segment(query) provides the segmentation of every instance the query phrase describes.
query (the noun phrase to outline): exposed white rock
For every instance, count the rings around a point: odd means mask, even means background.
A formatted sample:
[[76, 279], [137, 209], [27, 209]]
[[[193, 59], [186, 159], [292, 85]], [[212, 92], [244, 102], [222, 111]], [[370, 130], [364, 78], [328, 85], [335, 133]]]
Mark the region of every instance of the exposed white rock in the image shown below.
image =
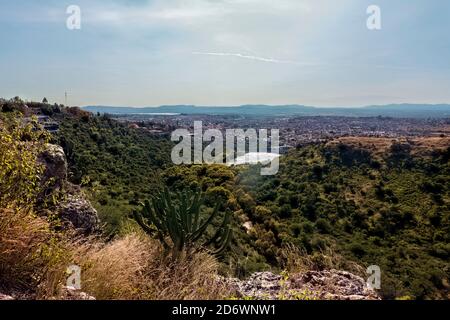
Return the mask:
[[266, 165], [268, 164], [280, 156], [279, 154], [273, 153], [255, 152], [257, 153], [248, 153], [243, 156], [237, 157], [235, 160], [234, 165], [242, 165], [251, 164], [249, 165], [258, 164]]
[[96, 298], [86, 293], [76, 289], [72, 287], [63, 287], [62, 290], [61, 300], [96, 300]]
[[345, 271], [330, 270], [324, 271], [310, 271], [284, 278], [280, 275], [277, 275], [270, 272], [261, 272], [255, 273], [246, 280], [241, 280], [233, 278], [222, 278], [226, 285], [234, 291], [238, 298], [250, 298], [260, 300], [301, 299], [336, 300], [379, 300], [380, 298], [374, 290], [368, 288], [364, 280], [360, 277]]
[[11, 296], [0, 293], [0, 301], [3, 301], [16, 300]]

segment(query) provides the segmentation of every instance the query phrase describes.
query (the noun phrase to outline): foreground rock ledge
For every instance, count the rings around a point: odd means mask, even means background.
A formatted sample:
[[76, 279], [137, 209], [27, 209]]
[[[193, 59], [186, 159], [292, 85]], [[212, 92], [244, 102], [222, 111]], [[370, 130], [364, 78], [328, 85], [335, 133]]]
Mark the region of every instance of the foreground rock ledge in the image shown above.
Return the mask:
[[310, 271], [284, 278], [280, 275], [277, 275], [270, 272], [261, 272], [253, 274], [248, 280], [241, 280], [233, 278], [222, 278], [221, 280], [234, 291], [236, 298], [240, 299], [273, 300], [307, 300], [311, 299], [322, 300], [380, 300], [380, 298], [374, 290], [368, 288], [364, 279], [360, 277], [345, 271], [331, 270], [323, 271]]
[[11, 296], [0, 293], [0, 301], [6, 301], [13, 300], [15, 299]]

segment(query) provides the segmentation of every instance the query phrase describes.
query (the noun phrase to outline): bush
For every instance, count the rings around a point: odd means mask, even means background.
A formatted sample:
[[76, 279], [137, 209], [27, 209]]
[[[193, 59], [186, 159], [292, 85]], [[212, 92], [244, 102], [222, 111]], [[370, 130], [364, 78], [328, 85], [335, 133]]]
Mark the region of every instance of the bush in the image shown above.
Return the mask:
[[302, 229], [303, 233], [308, 234], [312, 234], [314, 231], [314, 226], [311, 222], [307, 221], [303, 223], [302, 224]]
[[316, 223], [315, 222], [317, 228], [321, 233], [326, 234], [330, 233], [332, 230], [332, 228], [330, 224], [327, 220], [321, 218], [317, 220]]
[[366, 254], [366, 250], [365, 249], [361, 244], [355, 243], [353, 244], [351, 244], [349, 249], [354, 255], [360, 258], [364, 256]]
[[280, 209], [280, 214], [279, 212], [280, 218], [285, 219], [290, 218], [292, 215], [292, 209], [290, 205], [288, 204], [284, 204]]
[[43, 167], [38, 164], [38, 155], [42, 152], [45, 147], [45, 143], [48, 138], [44, 132], [39, 129], [36, 122], [32, 122], [24, 125], [18, 120], [8, 119], [8, 125], [0, 119], [0, 208], [28, 206], [33, 203], [41, 190], [40, 177], [43, 172]]

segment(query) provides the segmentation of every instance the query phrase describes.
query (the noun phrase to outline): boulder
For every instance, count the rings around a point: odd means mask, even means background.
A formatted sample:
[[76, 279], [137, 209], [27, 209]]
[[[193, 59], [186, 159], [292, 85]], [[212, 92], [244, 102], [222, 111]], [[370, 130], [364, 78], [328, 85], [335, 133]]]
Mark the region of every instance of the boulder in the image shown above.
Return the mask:
[[81, 233], [86, 235], [95, 233], [100, 231], [100, 224], [97, 212], [81, 189], [75, 186], [71, 186], [71, 191], [67, 193], [64, 200], [59, 203], [58, 213], [62, 220]]
[[49, 194], [53, 192], [57, 189], [61, 189], [67, 179], [68, 164], [66, 158], [64, 151], [60, 146], [51, 144], [47, 144], [43, 152], [39, 155], [38, 160], [45, 167], [41, 182], [45, 187], [45, 194]]

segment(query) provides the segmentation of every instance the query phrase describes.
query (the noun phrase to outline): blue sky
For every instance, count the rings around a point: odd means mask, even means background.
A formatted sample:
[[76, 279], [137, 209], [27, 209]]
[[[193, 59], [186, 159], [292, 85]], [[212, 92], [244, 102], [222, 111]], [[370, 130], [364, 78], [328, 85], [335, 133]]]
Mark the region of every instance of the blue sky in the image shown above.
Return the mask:
[[[0, 0], [0, 97], [20, 96], [39, 101], [45, 96], [51, 101], [64, 102], [64, 92], [69, 91], [69, 103], [73, 105], [114, 105], [153, 106], [167, 104], [226, 105], [253, 104], [301, 104], [321, 106], [358, 106], [376, 104], [411, 102], [418, 103], [450, 103], [450, 2], [439, 0], [150, 0], [69, 0], [22, 0], [14, 1]], [[380, 6], [382, 15], [382, 30], [372, 32], [366, 28], [367, 7], [372, 4]], [[81, 9], [81, 30], [66, 29], [66, 7], [77, 4]]]

